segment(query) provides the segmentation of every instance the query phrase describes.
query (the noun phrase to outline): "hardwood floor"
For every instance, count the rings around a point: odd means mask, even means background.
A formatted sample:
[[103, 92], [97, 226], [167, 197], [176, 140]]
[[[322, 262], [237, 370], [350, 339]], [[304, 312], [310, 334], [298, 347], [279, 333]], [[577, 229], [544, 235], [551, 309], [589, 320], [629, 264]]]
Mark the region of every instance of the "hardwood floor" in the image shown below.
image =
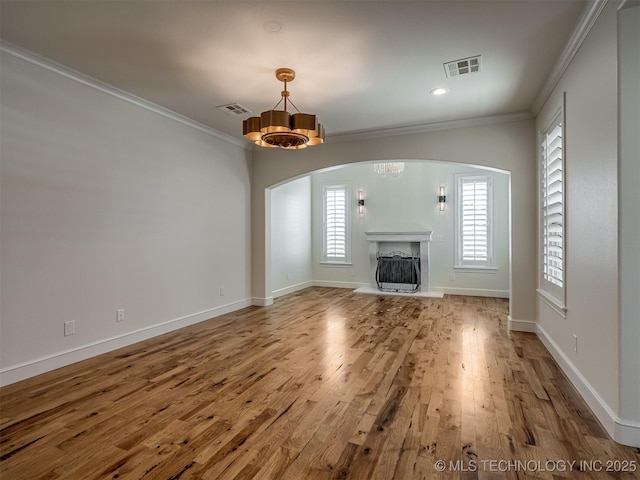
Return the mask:
[[[0, 389], [0, 478], [5, 479], [258, 479], [262, 480], [353, 479], [373, 480], [445, 478], [450, 479], [578, 479], [640, 478], [640, 451], [612, 442], [534, 334], [507, 333], [507, 300], [448, 296], [443, 299], [364, 295], [341, 289], [313, 288], [279, 298], [271, 308], [251, 307]], [[636, 472], [605, 472], [605, 468], [632, 470]]]

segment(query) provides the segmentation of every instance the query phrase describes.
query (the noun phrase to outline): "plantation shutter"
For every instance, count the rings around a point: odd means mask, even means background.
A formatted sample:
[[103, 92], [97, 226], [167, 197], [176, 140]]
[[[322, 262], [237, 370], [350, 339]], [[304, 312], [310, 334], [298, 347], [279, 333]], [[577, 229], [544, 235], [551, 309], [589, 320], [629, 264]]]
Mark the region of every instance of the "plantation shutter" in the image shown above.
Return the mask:
[[543, 279], [548, 282], [561, 288], [563, 287], [563, 223], [564, 215], [563, 201], [564, 197], [563, 176], [563, 127], [559, 117], [544, 135], [541, 143], [542, 179], [541, 193], [542, 209], [543, 267]]
[[325, 187], [324, 195], [325, 215], [325, 261], [342, 261], [346, 260], [347, 252], [347, 188], [344, 184], [340, 186], [329, 186]]
[[489, 266], [491, 261], [490, 254], [490, 210], [489, 199], [490, 181], [489, 177], [484, 176], [480, 177], [459, 177], [459, 198], [460, 204], [459, 217], [459, 264], [471, 266]]

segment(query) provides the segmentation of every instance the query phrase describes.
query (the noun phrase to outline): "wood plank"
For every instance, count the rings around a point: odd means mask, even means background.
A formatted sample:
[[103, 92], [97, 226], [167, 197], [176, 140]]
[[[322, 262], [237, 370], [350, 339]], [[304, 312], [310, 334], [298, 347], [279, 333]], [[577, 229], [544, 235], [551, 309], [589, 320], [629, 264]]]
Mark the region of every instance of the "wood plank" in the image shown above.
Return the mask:
[[[508, 300], [452, 296], [442, 299], [361, 295], [345, 289], [313, 288], [278, 298], [273, 307], [250, 307], [0, 389], [0, 473], [11, 480], [70, 478], [323, 480], [336, 479], [396, 480], [447, 479], [560, 479], [639, 478], [637, 473], [558, 472], [492, 468], [492, 461], [519, 462], [622, 460], [640, 465], [640, 452], [614, 443], [608, 436], [534, 334], [507, 333]], [[444, 472], [436, 469], [438, 459], [447, 462]]]

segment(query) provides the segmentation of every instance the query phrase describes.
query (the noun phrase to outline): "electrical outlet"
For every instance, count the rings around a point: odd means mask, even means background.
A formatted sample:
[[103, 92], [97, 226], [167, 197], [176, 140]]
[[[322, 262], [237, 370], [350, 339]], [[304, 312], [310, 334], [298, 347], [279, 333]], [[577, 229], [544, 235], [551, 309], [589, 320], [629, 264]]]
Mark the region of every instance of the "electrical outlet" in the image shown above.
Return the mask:
[[123, 309], [118, 309], [116, 312], [116, 320], [117, 322], [121, 322], [125, 320], [125, 310]]
[[573, 334], [574, 342], [574, 352], [578, 352], [578, 336], [575, 334]]
[[224, 286], [220, 286], [219, 288], [220, 296], [224, 296]]
[[64, 335], [67, 336], [74, 335], [75, 333], [75, 321], [66, 321], [68, 322], [64, 322]]

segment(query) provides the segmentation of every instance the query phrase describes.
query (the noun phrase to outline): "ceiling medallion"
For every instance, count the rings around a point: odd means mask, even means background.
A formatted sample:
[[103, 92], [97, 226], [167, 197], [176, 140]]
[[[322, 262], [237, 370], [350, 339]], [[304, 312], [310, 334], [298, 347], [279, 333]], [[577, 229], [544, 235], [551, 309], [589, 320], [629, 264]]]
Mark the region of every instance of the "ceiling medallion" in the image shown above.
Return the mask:
[[[255, 142], [258, 146], [274, 148], [278, 147], [286, 149], [300, 149], [324, 143], [325, 134], [323, 126], [317, 122], [316, 115], [301, 113], [295, 105], [289, 99], [289, 93], [287, 89], [287, 83], [293, 81], [296, 73], [290, 68], [278, 68], [276, 72], [276, 78], [284, 84], [284, 89], [281, 93], [281, 99], [272, 109], [261, 113], [260, 117], [251, 117], [243, 121], [243, 135], [248, 139]], [[294, 107], [297, 113], [289, 114], [287, 107], [288, 102]], [[284, 110], [275, 110], [282, 102]]]

